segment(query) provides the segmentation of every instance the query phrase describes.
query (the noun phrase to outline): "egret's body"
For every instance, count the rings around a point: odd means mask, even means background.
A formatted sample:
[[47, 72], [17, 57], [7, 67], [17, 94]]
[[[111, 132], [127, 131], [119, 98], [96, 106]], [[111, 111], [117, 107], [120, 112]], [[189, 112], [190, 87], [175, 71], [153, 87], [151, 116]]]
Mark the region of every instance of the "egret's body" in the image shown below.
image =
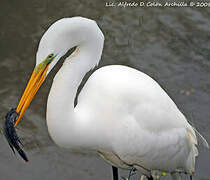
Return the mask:
[[[182, 169], [182, 171], [190, 173], [194, 172], [194, 161], [195, 155], [193, 151], [194, 144], [191, 144], [188, 130], [193, 133], [194, 132], [183, 115], [162, 88], [151, 78], [145, 74], [134, 69], [124, 66], [113, 65], [101, 68], [94, 72], [86, 83], [78, 97], [78, 102], [75, 108], [65, 113], [58, 112], [58, 104], [60, 96], [58, 88], [64, 89], [61, 84], [65, 84], [65, 80], [63, 73], [59, 73], [54, 80], [48, 101], [47, 120], [49, 131], [52, 137], [58, 145], [70, 148], [80, 148], [96, 150], [110, 163], [115, 166], [121, 168], [130, 169], [132, 165], [143, 173], [149, 176], [150, 170], [159, 170], [173, 172], [178, 169]], [[68, 68], [64, 67], [69, 73], [71, 69], [75, 75], [75, 69], [70, 63]], [[67, 97], [65, 105], [59, 102], [62, 112], [64, 107], [68, 106], [69, 102]], [[66, 76], [70, 85], [74, 79], [70, 76]], [[73, 91], [66, 91], [67, 95], [62, 92], [62, 96], [66, 97]], [[78, 87], [74, 86], [74, 96]], [[79, 85], [82, 79], [80, 79], [77, 85]], [[56, 120], [59, 124], [54, 123]]]
[[47, 56], [52, 53], [56, 56], [51, 64], [47, 64], [44, 72], [49, 72], [60, 58], [72, 47], [77, 46], [75, 52], [65, 60], [64, 64], [56, 75], [48, 98], [47, 109], [47, 123], [49, 132], [53, 140], [59, 145], [63, 147], [72, 148], [89, 149], [97, 151], [102, 157], [114, 166], [127, 169], [134, 167], [147, 176], [150, 175], [151, 170], [158, 170], [173, 173], [179, 170], [190, 174], [194, 174], [195, 157], [197, 154], [197, 150], [196, 146], [197, 142], [195, 132], [184, 116], [163, 89], [151, 78], [147, 75], [137, 70], [124, 66], [116, 65], [103, 67], [94, 72], [90, 77], [79, 94], [76, 107], [74, 104], [78, 88], [82, 80], [86, 73], [97, 65], [101, 57], [103, 46], [104, 38], [103, 34], [94, 21], [84, 18], [77, 17], [63, 19], [58, 21], [49, 28], [43, 36], [40, 42], [37, 54], [36, 66], [40, 68], [40, 65]]

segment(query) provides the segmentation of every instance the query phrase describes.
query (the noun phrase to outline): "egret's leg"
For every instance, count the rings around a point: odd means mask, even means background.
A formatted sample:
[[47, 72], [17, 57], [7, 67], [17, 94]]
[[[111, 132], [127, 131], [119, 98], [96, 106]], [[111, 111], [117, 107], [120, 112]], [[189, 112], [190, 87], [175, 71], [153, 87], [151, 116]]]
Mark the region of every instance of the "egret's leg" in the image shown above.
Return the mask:
[[[135, 174], [136, 168], [132, 167], [132, 169], [130, 171], [127, 179], [130, 180], [130, 177], [136, 174], [136, 172]], [[134, 172], [134, 173], [133, 174], [133, 172]]]
[[113, 166], [112, 165], [113, 178], [113, 180], [118, 180], [118, 168], [117, 168]]
[[152, 174], [151, 176], [148, 176], [147, 179], [149, 180], [153, 180]]
[[140, 180], [143, 180], [147, 177], [143, 175], [142, 175], [141, 176]]

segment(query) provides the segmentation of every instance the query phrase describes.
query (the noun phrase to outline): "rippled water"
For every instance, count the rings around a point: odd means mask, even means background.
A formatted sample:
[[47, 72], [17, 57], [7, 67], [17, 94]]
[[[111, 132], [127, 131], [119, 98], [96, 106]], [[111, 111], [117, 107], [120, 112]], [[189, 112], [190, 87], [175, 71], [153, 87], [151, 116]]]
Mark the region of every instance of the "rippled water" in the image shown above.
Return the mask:
[[[90, 2], [83, 0], [74, 2], [69, 0], [51, 1], [44, 0], [34, 1], [21, 0], [23, 1], [6, 1], [1, 3], [0, 12], [0, 102], [0, 118], [2, 122], [6, 112], [17, 103], [29, 77], [35, 63], [35, 55], [39, 39], [47, 28], [54, 22], [62, 17], [83, 16], [96, 20], [106, 36], [105, 46], [100, 66], [111, 64], [121, 64], [133, 67], [146, 73], [158, 81], [173, 99], [180, 109], [205, 137], [210, 142], [210, 113], [209, 109], [210, 105], [209, 99], [210, 91], [210, 8], [117, 8], [105, 7], [105, 3], [94, 0]], [[46, 100], [54, 74], [59, 69], [59, 65], [50, 75], [47, 80], [38, 93], [32, 104], [25, 114], [24, 119], [19, 127], [19, 133], [23, 139], [30, 162], [25, 164], [20, 158], [13, 155], [6, 142], [2, 134], [0, 144], [0, 159], [1, 179], [56, 179], [62, 180], [69, 179], [111, 179], [111, 167], [96, 155], [92, 153], [82, 152], [74, 152], [56, 147], [48, 135], [46, 127], [45, 118]], [[200, 155], [197, 161], [196, 174], [197, 178], [210, 178], [210, 152], [201, 147], [200, 150]], [[128, 173], [121, 171], [122, 175]]]

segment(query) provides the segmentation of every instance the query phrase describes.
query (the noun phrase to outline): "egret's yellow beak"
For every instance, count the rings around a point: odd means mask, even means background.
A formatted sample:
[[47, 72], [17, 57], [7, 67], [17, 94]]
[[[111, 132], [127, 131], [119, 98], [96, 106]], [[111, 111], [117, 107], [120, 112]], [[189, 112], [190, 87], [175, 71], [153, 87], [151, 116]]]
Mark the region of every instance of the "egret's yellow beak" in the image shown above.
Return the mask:
[[16, 109], [16, 111], [19, 115], [19, 116], [15, 123], [15, 126], [17, 126], [17, 125], [21, 119], [24, 113], [31, 102], [36, 93], [44, 81], [46, 77], [46, 74], [50, 64], [55, 57], [51, 55], [47, 57], [43, 62], [36, 66], [30, 78], [22, 96]]

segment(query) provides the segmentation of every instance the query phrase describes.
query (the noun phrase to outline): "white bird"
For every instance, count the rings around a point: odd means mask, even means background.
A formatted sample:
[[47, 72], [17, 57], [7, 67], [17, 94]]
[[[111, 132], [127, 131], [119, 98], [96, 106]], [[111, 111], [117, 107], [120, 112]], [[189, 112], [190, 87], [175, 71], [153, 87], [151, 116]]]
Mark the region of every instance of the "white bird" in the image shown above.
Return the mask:
[[[70, 48], [77, 47], [73, 54], [67, 57], [63, 65], [56, 75], [54, 79], [48, 99], [47, 108], [47, 123], [49, 134], [57, 145], [67, 148], [86, 149], [97, 151], [102, 157], [114, 167], [126, 169], [136, 169], [152, 180], [151, 171], [156, 170], [167, 172], [172, 174], [173, 179], [180, 179], [180, 172], [186, 173], [192, 176], [195, 171], [195, 157], [199, 154], [196, 147], [197, 140], [194, 128], [191, 126], [172, 100], [156, 81], [147, 75], [139, 71], [129, 67], [118, 65], [105, 66], [95, 71], [89, 78], [78, 96], [78, 100], [76, 106], [74, 104], [78, 88], [85, 74], [97, 66], [101, 58], [104, 42], [104, 35], [97, 25], [95, 21], [81, 17], [74, 17], [59, 20], [49, 27], [41, 39], [36, 56], [36, 65], [30, 80], [17, 107], [17, 111], [20, 115], [15, 125], [17, 125], [34, 96], [48, 74], [59, 60]], [[113, 167], [114, 177], [117, 180], [117, 169]]]

